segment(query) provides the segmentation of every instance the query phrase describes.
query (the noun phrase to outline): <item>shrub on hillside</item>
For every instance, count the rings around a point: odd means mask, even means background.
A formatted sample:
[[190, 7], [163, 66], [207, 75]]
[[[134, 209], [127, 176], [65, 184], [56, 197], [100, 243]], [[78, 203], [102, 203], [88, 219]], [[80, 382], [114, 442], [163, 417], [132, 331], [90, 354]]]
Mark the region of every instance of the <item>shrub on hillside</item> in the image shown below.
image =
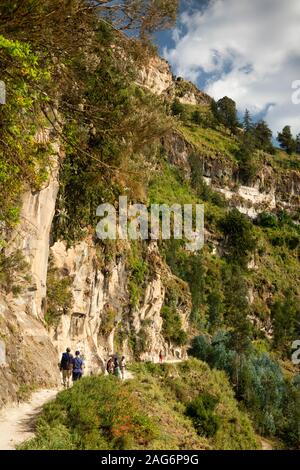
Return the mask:
[[194, 339], [189, 353], [195, 357], [207, 361], [210, 366], [225, 371], [233, 384], [237, 398], [242, 400], [254, 419], [255, 425], [260, 434], [281, 437], [289, 445], [296, 449], [300, 444], [299, 413], [300, 393], [294, 381], [286, 381], [278, 363], [266, 352], [261, 353], [253, 349], [246, 353], [238, 354], [232, 347], [232, 332], [220, 331], [209, 342], [207, 337], [201, 335]]
[[172, 115], [177, 116], [181, 118], [183, 118], [184, 117], [185, 109], [184, 105], [177, 99], [175, 99], [172, 104], [171, 107], [171, 109]]
[[241, 214], [237, 209], [234, 209], [227, 213], [227, 214], [220, 223], [220, 228], [225, 236], [225, 248], [230, 259], [232, 259], [241, 264], [245, 264], [248, 257], [254, 250], [256, 243], [252, 224], [245, 215]]
[[256, 220], [256, 223], [259, 225], [263, 227], [272, 228], [276, 228], [278, 225], [278, 220], [276, 216], [276, 215], [265, 212], [263, 212], [259, 214]]
[[114, 377], [101, 377], [83, 378], [69, 390], [63, 391], [57, 396], [56, 400], [45, 405], [44, 410], [37, 423], [37, 437], [23, 445], [24, 449], [47, 449], [51, 450], [60, 449], [95, 450], [116, 450], [146, 448], [157, 435], [157, 428], [151, 420], [142, 410], [136, 398], [129, 388], [124, 385]]
[[163, 325], [162, 332], [165, 339], [170, 342], [174, 344], [179, 346], [183, 346], [187, 341], [188, 337], [186, 332], [182, 328], [182, 324], [180, 316], [175, 307], [170, 306], [166, 305], [161, 309], [161, 316], [163, 319]]
[[290, 357], [290, 348], [293, 341], [300, 336], [300, 332], [299, 317], [300, 313], [299, 302], [291, 289], [285, 292], [285, 298], [278, 300], [272, 305], [271, 309], [274, 331], [273, 340], [275, 348], [280, 349], [284, 353], [286, 357]]
[[198, 434], [202, 436], [211, 437], [215, 435], [219, 427], [220, 419], [217, 415], [214, 414], [215, 409], [218, 402], [218, 399], [207, 393], [199, 396], [189, 403], [186, 409], [186, 414], [191, 418], [195, 428], [196, 428]]
[[191, 356], [196, 357], [208, 363], [210, 362], [210, 360], [213, 349], [210, 342], [208, 337], [204, 335], [202, 335], [195, 337], [192, 341], [191, 346], [188, 352]]

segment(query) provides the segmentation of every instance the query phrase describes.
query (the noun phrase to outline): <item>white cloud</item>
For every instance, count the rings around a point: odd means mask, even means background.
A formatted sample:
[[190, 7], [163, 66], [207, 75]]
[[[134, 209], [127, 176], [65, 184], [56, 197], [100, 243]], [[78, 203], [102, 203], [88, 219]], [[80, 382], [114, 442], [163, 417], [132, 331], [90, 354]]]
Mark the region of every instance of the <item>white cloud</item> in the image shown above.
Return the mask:
[[217, 99], [227, 95], [235, 99], [241, 112], [247, 107], [254, 113], [266, 112], [266, 119], [275, 133], [287, 124], [291, 125], [295, 133], [300, 131], [300, 105], [292, 104], [292, 82], [300, 78], [300, 0], [294, 0], [233, 0], [211, 0], [209, 7], [203, 12], [181, 14], [180, 23], [186, 33], [182, 34], [179, 27], [174, 33], [175, 48], [164, 51], [164, 55], [172, 65], [176, 74], [196, 82], [206, 79], [205, 91]]

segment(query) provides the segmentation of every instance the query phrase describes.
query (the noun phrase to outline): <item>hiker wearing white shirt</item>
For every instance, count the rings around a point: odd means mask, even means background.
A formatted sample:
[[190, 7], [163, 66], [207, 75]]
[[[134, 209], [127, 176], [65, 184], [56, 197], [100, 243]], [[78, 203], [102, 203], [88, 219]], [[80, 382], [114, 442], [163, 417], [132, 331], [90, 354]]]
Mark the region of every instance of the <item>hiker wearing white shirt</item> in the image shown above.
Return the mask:
[[124, 381], [125, 377], [126, 363], [125, 356], [122, 356], [122, 358], [120, 362], [120, 366], [122, 378]]

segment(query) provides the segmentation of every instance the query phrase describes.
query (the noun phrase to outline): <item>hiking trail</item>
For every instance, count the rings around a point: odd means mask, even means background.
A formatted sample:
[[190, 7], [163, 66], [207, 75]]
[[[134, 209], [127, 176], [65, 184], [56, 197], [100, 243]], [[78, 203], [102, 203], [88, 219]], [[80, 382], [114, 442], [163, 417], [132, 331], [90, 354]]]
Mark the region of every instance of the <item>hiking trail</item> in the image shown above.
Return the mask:
[[267, 440], [263, 438], [261, 438], [262, 450], [265, 451], [272, 451], [273, 449], [272, 444]]
[[[54, 399], [60, 390], [43, 389], [33, 393], [31, 397], [28, 401], [18, 404], [14, 403], [3, 408], [0, 413], [0, 450], [15, 450], [16, 446], [34, 437], [36, 420], [41, 411], [44, 404]], [[134, 378], [134, 376], [130, 371], [126, 371], [125, 380], [130, 380]]]
[[[36, 420], [41, 411], [44, 404], [54, 399], [61, 389], [43, 389], [33, 393], [28, 401], [18, 404], [14, 403], [3, 408], [0, 412], [0, 450], [15, 450], [16, 446], [34, 437], [35, 433], [35, 426]], [[134, 378], [134, 374], [128, 370], [125, 371], [125, 380], [131, 380]], [[162, 363], [173, 363], [182, 362], [181, 360], [167, 360]]]
[[54, 398], [60, 390], [50, 390], [44, 389], [33, 393], [30, 399], [26, 402], [18, 404], [13, 404], [3, 408], [0, 413], [0, 450], [15, 450], [16, 446], [17, 445], [33, 437], [36, 419], [41, 411], [43, 405]]

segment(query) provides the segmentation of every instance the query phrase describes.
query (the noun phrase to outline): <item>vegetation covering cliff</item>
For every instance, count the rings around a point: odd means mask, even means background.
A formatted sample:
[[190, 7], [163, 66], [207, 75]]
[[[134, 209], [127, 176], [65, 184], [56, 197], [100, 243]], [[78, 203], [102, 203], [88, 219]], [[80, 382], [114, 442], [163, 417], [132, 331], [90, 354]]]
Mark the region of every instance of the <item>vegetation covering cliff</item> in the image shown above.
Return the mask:
[[[1, 237], [0, 270], [1, 303], [0, 338], [6, 347], [6, 362], [0, 371], [3, 378], [2, 402], [17, 396], [21, 388], [57, 382], [57, 354], [67, 343], [84, 350], [90, 370], [102, 371], [108, 353], [124, 352], [134, 360], [154, 360], [162, 349], [169, 358], [185, 358], [187, 351], [209, 365], [194, 360], [172, 368], [136, 367], [136, 381], [123, 385], [101, 378], [87, 379], [69, 392], [63, 392], [54, 404], [49, 404], [41, 418], [37, 438], [27, 446], [37, 448], [167, 448], [256, 448], [253, 431], [276, 438], [282, 447], [300, 447], [299, 376], [291, 361], [291, 343], [299, 338], [300, 256], [299, 206], [300, 187], [299, 154], [275, 149], [266, 123], [252, 123], [248, 114], [243, 125], [237, 122], [235, 104], [227, 98], [216, 103], [185, 80], [173, 78], [166, 63], [158, 59], [147, 35], [174, 19], [174, 2], [123, 2], [145, 8], [131, 11], [132, 25], [123, 9], [108, 16], [109, 2], [100, 2], [100, 11], [84, 0], [32, 2], [28, 0], [0, 6], [0, 77], [7, 85], [7, 104], [0, 107], [1, 129], [0, 149]], [[205, 247], [197, 254], [186, 251], [184, 241], [172, 240], [157, 243], [111, 241], [101, 242], [95, 238], [96, 208], [102, 202], [116, 204], [120, 195], [127, 195], [129, 202], [178, 204], [201, 203], [205, 205]], [[124, 425], [117, 416], [107, 428], [103, 415], [104, 404], [94, 390], [99, 388], [125, 407], [134, 398], [137, 408]], [[93, 414], [89, 416], [80, 395], [88, 394]], [[121, 17], [122, 28], [132, 27], [136, 33], [127, 37], [117, 27]], [[123, 426], [131, 431], [126, 442]], [[48, 357], [39, 368], [40, 355]], [[91, 430], [84, 438], [85, 423]]]

